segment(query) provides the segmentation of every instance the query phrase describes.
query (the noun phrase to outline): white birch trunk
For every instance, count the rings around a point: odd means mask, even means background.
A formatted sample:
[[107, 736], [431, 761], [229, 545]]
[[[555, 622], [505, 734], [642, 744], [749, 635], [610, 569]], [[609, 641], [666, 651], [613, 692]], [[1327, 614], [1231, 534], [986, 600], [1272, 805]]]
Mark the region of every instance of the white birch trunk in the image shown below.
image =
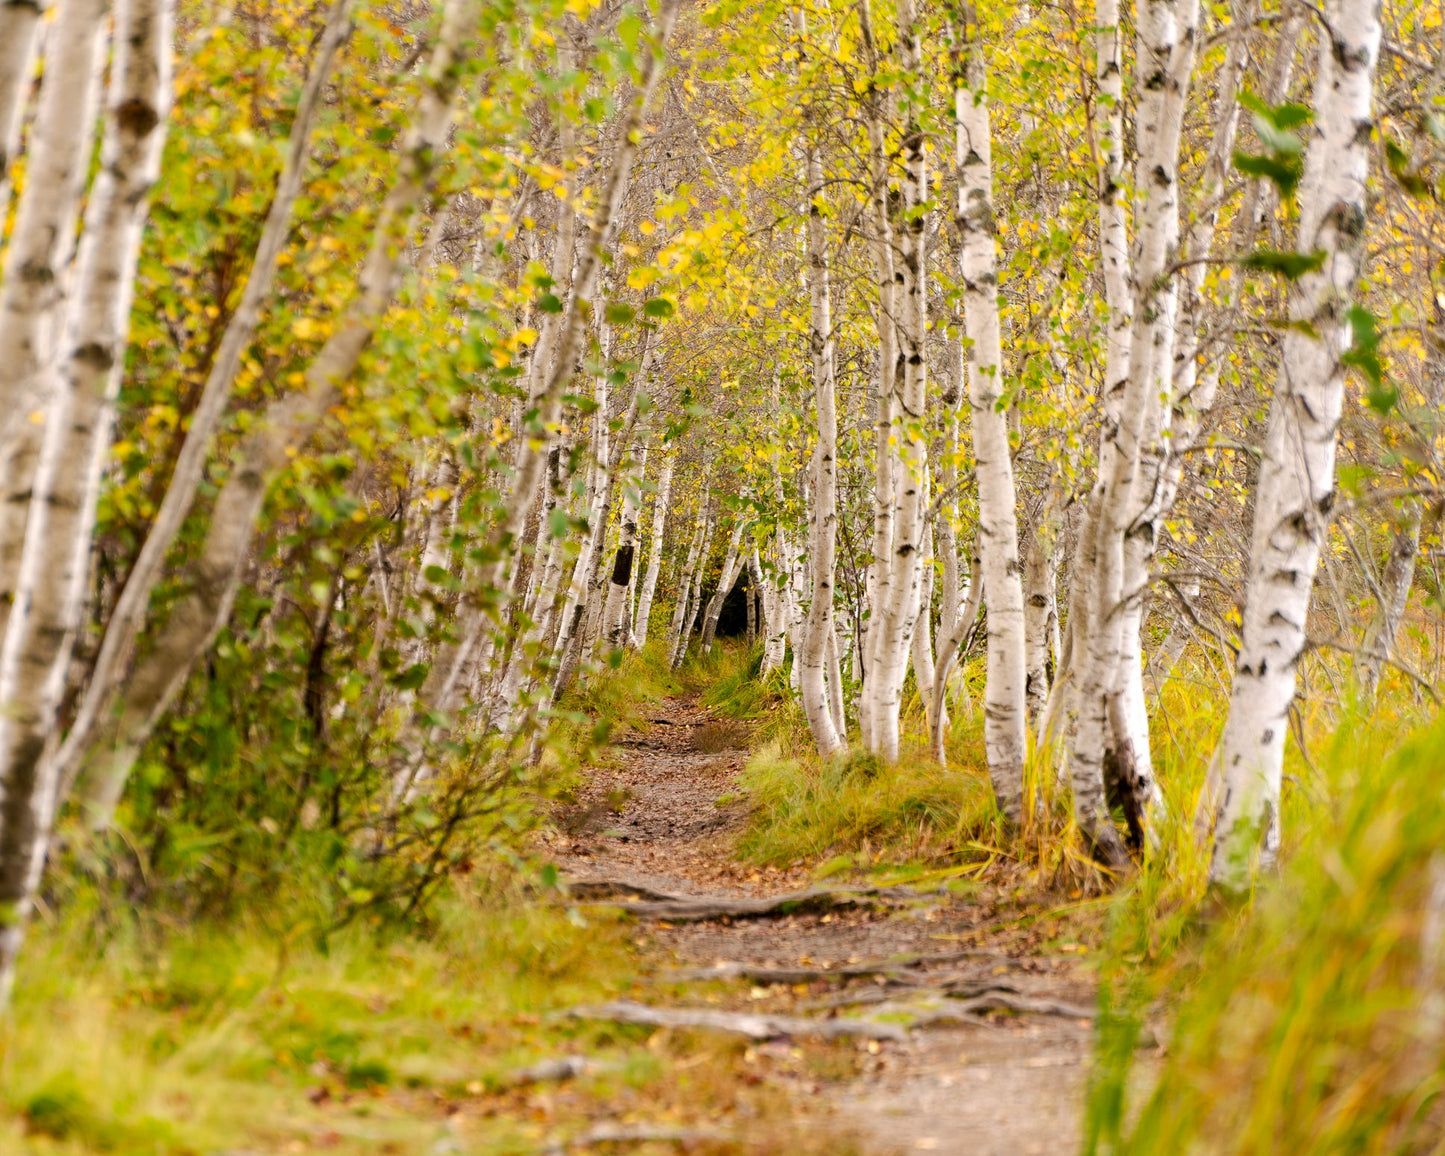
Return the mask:
[[730, 537], [718, 583], [705, 609], [700, 643], [702, 654], [710, 653], [722, 607], [737, 580], [741, 567], [743, 556], [740, 549], [742, 539], [746, 526], [740, 513]]
[[9, 174], [18, 152], [29, 91], [33, 77], [41, 19], [48, 5], [48, 0], [0, 0], [0, 222], [8, 216], [11, 183]]
[[971, 574], [966, 602], [961, 614], [955, 619], [952, 630], [947, 637], [940, 640], [939, 657], [934, 671], [933, 694], [934, 709], [931, 718], [931, 750], [934, 759], [942, 766], [947, 766], [944, 731], [947, 714], [947, 689], [950, 677], [960, 654], [966, 653], [975, 638], [984, 589], [982, 577], [982, 562], [975, 547], [971, 561]]
[[1064, 494], [1056, 483], [1051, 488], [1033, 533], [1024, 568], [1024, 615], [1026, 686], [1026, 704], [1029, 720], [1035, 723], [1042, 713], [1050, 691], [1050, 672], [1053, 637], [1057, 630], [1056, 589], [1058, 566], [1058, 537], [1061, 519], [1060, 505]]
[[1138, 225], [1130, 275], [1134, 306], [1128, 375], [1110, 448], [1102, 454], [1093, 518], [1093, 563], [1087, 578], [1087, 615], [1083, 656], [1077, 652], [1079, 719], [1068, 762], [1077, 823], [1108, 863], [1122, 865], [1128, 855], [1109, 814], [1105, 796], [1106, 760], [1110, 760], [1134, 843], [1142, 840], [1146, 804], [1155, 793], [1147, 759], [1147, 716], [1142, 715], [1142, 696], [1129, 693], [1138, 682], [1123, 678], [1123, 663], [1138, 662], [1137, 638], [1126, 642], [1126, 626], [1138, 627], [1132, 608], [1143, 591], [1129, 587], [1129, 576], [1144, 548], [1131, 533], [1134, 520], [1149, 500], [1171, 378], [1175, 289], [1166, 268], [1178, 239], [1178, 146], [1185, 98], [1193, 66], [1198, 0], [1143, 0], [1138, 17], [1139, 109], [1136, 122], [1139, 145]]
[[668, 508], [677, 455], [675, 450], [666, 450], [661, 468], [655, 496], [649, 548], [649, 560], [645, 576], [639, 592], [633, 631], [637, 649], [644, 649], [649, 635], [651, 612], [661, 568]]
[[701, 589], [711, 549], [712, 539], [716, 526], [716, 511], [709, 506], [703, 525], [703, 531], [698, 558], [690, 576], [685, 593], [674, 622], [674, 645], [669, 666], [675, 670], [681, 666], [685, 658], [690, 644], [692, 629], [700, 603]]
[[455, 0], [446, 7], [441, 32], [427, 68], [415, 118], [402, 149], [399, 171], [382, 208], [356, 294], [307, 371], [305, 387], [274, 402], [233, 453], [229, 474], [217, 497], [201, 555], [188, 567], [192, 591], [175, 606], [148, 654], [135, 668], [113, 707], [105, 712], [81, 762], [82, 790], [94, 824], [108, 825], [140, 747], [228, 616], [270, 483], [287, 464], [291, 451], [307, 442], [339, 394], [341, 384], [354, 370], [391, 301], [400, 278], [414, 217], [442, 160], [461, 81], [460, 55], [475, 26], [475, 0]]
[[1222, 779], [1210, 883], [1236, 893], [1247, 887], [1254, 859], [1272, 863], [1278, 844], [1278, 810], [1284, 746], [1314, 579], [1328, 525], [1333, 486], [1337, 428], [1344, 402], [1344, 355], [1351, 336], [1345, 313], [1352, 301], [1363, 255], [1373, 82], [1381, 38], [1378, 6], [1371, 0], [1326, 0], [1329, 34], [1321, 37], [1313, 130], [1301, 185], [1297, 252], [1325, 254], [1323, 267], [1300, 278], [1289, 290], [1290, 328], [1286, 329], [1257, 487], [1242, 633], [1220, 753]]
[[1106, 349], [1103, 390], [1104, 414], [1099, 447], [1095, 484], [1084, 512], [1073, 559], [1069, 607], [1070, 644], [1064, 648], [1070, 659], [1058, 672], [1042, 717], [1052, 723], [1040, 729], [1042, 746], [1051, 746], [1056, 736], [1054, 726], [1073, 715], [1077, 703], [1079, 678], [1073, 667], [1082, 666], [1086, 654], [1095, 584], [1097, 525], [1107, 479], [1111, 476], [1123, 398], [1129, 373], [1134, 298], [1129, 286], [1129, 214], [1125, 191], [1123, 64], [1118, 0], [1097, 0], [1095, 12], [1095, 84], [1100, 97], [1096, 100], [1094, 127], [1098, 143], [1098, 225], [1106, 311]]
[[210, 438], [224, 413], [242, 356], [251, 343], [261, 308], [269, 294], [277, 259], [286, 242], [310, 149], [315, 114], [335, 55], [349, 28], [346, 13], [350, 0], [334, 0], [291, 126], [287, 156], [241, 300], [225, 332], [197, 404], [163, 500], [110, 617], [88, 683], [58, 758], [63, 783], [69, 786], [99, 720], [110, 709], [144, 623], [147, 608], [170, 547], [188, 515], [205, 470]]
[[632, 583], [634, 558], [637, 548], [638, 526], [642, 481], [645, 476], [646, 454], [645, 448], [638, 466], [638, 474], [631, 484], [624, 483], [624, 495], [620, 518], [619, 542], [614, 558], [603, 615], [603, 637], [608, 647], [615, 649], [632, 645], [627, 595]]
[[[969, 397], [979, 496], [979, 545], [987, 610], [987, 678], [985, 692], [985, 752], [997, 802], [1007, 820], [1022, 821], [1023, 767], [1027, 749], [1025, 692], [1026, 686], [1023, 595], [1020, 579], [1016, 501], [1006, 418], [1000, 411], [1003, 382], [992, 188], [991, 135], [986, 73], [981, 45], [966, 42], [967, 31], [960, 27], [955, 34], [963, 41], [966, 58], [956, 85], [957, 150], [960, 246], [969, 367]], [[975, 24], [970, 11], [964, 22]]]
[[756, 548], [753, 553], [753, 568], [758, 577], [762, 618], [760, 626], [764, 636], [764, 645], [761, 673], [764, 678], [773, 671], [781, 668], [786, 659], [787, 633], [783, 601], [775, 580], [763, 576], [761, 559]]
[[[899, 358], [899, 303], [895, 264], [896, 251], [889, 192], [889, 171], [886, 133], [891, 111], [885, 85], [869, 85], [863, 104], [869, 143], [870, 183], [870, 250], [879, 289], [876, 319], [878, 338], [877, 393], [875, 403], [875, 472], [873, 534], [866, 588], [869, 611], [860, 648], [863, 675], [859, 700], [860, 736], [865, 750], [880, 752], [878, 717], [885, 711], [883, 607], [890, 603], [897, 475], [901, 472], [894, 434], [898, 408]], [[883, 66], [872, 28], [869, 1], [861, 0], [859, 14], [869, 73], [877, 77]]]
[[53, 383], [54, 350], [60, 344], [66, 267], [74, 251], [77, 214], [90, 163], [105, 64], [108, 0], [62, 0], [48, 34], [45, 75], [27, 157], [25, 186], [17, 204], [13, 230], [5, 252], [0, 292], [0, 630], [13, 604], [26, 520], [43, 433], [43, 418], [50, 401], [44, 390]]
[[688, 553], [678, 577], [676, 599], [666, 638], [665, 650], [669, 667], [675, 669], [678, 664], [677, 657], [688, 627], [690, 610], [696, 576], [705, 559], [707, 549], [710, 544], [712, 514], [708, 497], [704, 495], [703, 508], [699, 511]]
[[[927, 288], [927, 205], [931, 197], [925, 154], [926, 136], [916, 108], [910, 104], [900, 144], [905, 174], [901, 183], [903, 216], [898, 233], [899, 262], [895, 265], [898, 356], [896, 390], [898, 422], [889, 441], [897, 445], [892, 482], [892, 537], [887, 556], [886, 590], [875, 613], [875, 691], [868, 696], [873, 708], [871, 739], [874, 753], [891, 762], [898, 757], [900, 712], [920, 594], [923, 531], [925, 527], [927, 376], [925, 345], [928, 321]], [[898, 6], [898, 49], [904, 74], [915, 84], [922, 84], [922, 55], [919, 22], [912, 0], [901, 0]]]
[[817, 417], [817, 440], [811, 464], [812, 480], [809, 533], [810, 602], [802, 649], [797, 656], [798, 675], [804, 710], [818, 753], [827, 758], [844, 746], [842, 715], [834, 710], [825, 683], [828, 644], [833, 636], [837, 517], [837, 415], [828, 242], [822, 210], [825, 192], [820, 147], [813, 139], [806, 143], [805, 175], [808, 219], [806, 277], [810, 301], [809, 347]]
[[919, 610], [914, 628], [911, 649], [911, 656], [916, 688], [924, 714], [927, 728], [931, 734], [931, 722], [936, 703], [932, 691], [935, 679], [932, 627], [932, 610], [935, 582], [932, 542], [933, 534], [931, 529], [926, 536], [927, 546], [923, 561]]
[[12, 611], [0, 652], [0, 699], [7, 707], [0, 725], [0, 905], [15, 915], [0, 932], [0, 1005], [8, 999], [20, 943], [46, 855], [59, 786], [58, 765], [45, 757], [54, 740], [74, 642], [83, 616], [96, 509], [122, 371], [137, 262], [151, 188], [158, 174], [170, 99], [171, 11], [165, 0], [119, 0], [115, 18], [116, 35], [101, 169], [90, 194], [53, 402], [49, 408]]

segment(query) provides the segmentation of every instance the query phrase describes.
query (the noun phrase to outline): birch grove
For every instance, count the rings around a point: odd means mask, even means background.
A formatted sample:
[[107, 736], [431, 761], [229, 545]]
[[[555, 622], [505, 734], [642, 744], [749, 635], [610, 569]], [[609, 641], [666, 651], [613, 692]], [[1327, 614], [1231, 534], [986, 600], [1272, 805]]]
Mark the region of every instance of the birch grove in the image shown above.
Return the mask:
[[[526, 828], [612, 723], [608, 697], [649, 681], [704, 698], [734, 662], [797, 775], [842, 782], [920, 766], [985, 799], [970, 847], [1076, 840], [1065, 860], [1123, 880], [1174, 830], [1197, 831], [1214, 887], [1241, 894], [1289, 843], [1290, 793], [1314, 789], [1308, 746], [1349, 709], [1387, 713], [1438, 695], [1442, 461], [1445, 53], [1429, 6], [1283, 0], [1102, 0], [1071, 7], [918, 0], [733, 5], [439, 2], [402, 9], [358, 0], [210, 8], [191, 0], [0, 0], [0, 944], [0, 982], [8, 992], [32, 911], [49, 909], [47, 864], [103, 863], [121, 847], [195, 848], [194, 877], [235, 880], [231, 820], [275, 854], [311, 847], [329, 919], [365, 921], [382, 908], [415, 917], [501, 827]], [[1181, 711], [1207, 714], [1213, 758], [1174, 728]]]

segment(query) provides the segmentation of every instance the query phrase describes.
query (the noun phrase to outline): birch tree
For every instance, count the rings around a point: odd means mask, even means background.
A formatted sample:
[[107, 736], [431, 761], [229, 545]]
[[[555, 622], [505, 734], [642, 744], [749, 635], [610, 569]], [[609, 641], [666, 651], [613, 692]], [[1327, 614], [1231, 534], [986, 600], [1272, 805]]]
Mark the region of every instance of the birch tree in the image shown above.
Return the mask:
[[0, 220], [8, 215], [10, 192], [10, 169], [18, 151], [23, 123], [26, 93], [33, 74], [38, 36], [43, 16], [48, 6], [46, 0], [4, 0], [0, 5]]
[[272, 403], [259, 426], [240, 442], [231, 460], [231, 472], [218, 495], [201, 552], [189, 568], [193, 589], [172, 611], [148, 655], [136, 667], [112, 707], [96, 711], [98, 729], [81, 755], [79, 783], [95, 824], [107, 824], [144, 739], [179, 690], [192, 665], [208, 647], [228, 615], [268, 488], [295, 448], [308, 442], [337, 396], [342, 382], [353, 372], [391, 302], [405, 264], [407, 244], [419, 205], [432, 189], [464, 75], [465, 49], [475, 30], [477, 10], [473, 0], [455, 0], [444, 10], [442, 27], [426, 69], [415, 117], [401, 152], [399, 173], [383, 204], [356, 294], [306, 373], [305, 387]]
[[650, 535], [648, 564], [639, 594], [635, 614], [633, 632], [636, 646], [640, 650], [645, 647], [648, 639], [653, 602], [661, 570], [669, 504], [671, 497], [673, 476], [676, 464], [676, 449], [665, 449], [656, 488]]
[[[46, 368], [62, 322], [66, 267], [74, 251], [77, 212], [86, 181], [100, 100], [106, 48], [107, 0], [61, 0], [48, 36], [45, 69], [49, 82], [42, 86], [33, 133], [35, 147], [29, 152], [25, 187], [18, 201], [0, 283], [0, 615], [7, 615], [14, 602], [21, 547], [42, 435], [42, 417], [48, 405]], [[6, 10], [16, 36], [23, 42], [26, 32], [22, 13]], [[28, 75], [28, 66], [15, 77], [22, 90]]]
[[965, 4], [954, 29], [959, 53], [955, 82], [956, 154], [958, 189], [957, 221], [961, 239], [959, 256], [965, 303], [969, 399], [979, 500], [979, 548], [987, 610], [987, 679], [985, 693], [985, 748], [990, 776], [1000, 809], [1011, 823], [1022, 820], [1023, 770], [1027, 744], [1026, 679], [1023, 594], [1020, 578], [1016, 500], [1003, 398], [1003, 367], [999, 321], [992, 174], [992, 147], [985, 65], [974, 12]]
[[1356, 326], [1365, 324], [1354, 299], [1364, 243], [1374, 75], [1381, 43], [1379, 9], [1367, 0], [1331, 0], [1325, 6], [1314, 105], [1314, 123], [1300, 188], [1300, 213], [1296, 249], [1311, 267], [1288, 287], [1290, 325], [1284, 335], [1257, 488], [1246, 586], [1242, 638], [1219, 756], [1224, 780], [1216, 821], [1211, 883], [1231, 892], [1245, 889], [1253, 861], [1272, 863], [1278, 847], [1278, 805], [1288, 713], [1295, 695], [1298, 662], [1305, 649], [1307, 615], [1333, 494], [1337, 427], [1344, 403], [1345, 361]]
[[[101, 169], [91, 190], [62, 336], [60, 357], [42, 369], [55, 377], [41, 392], [49, 395], [43, 439], [26, 525], [12, 607], [0, 651], [0, 699], [8, 707], [0, 724], [0, 906], [8, 915], [0, 932], [0, 1004], [8, 1000], [22, 939], [42, 870], [59, 787], [57, 765], [45, 756], [53, 743], [74, 641], [80, 628], [98, 492], [124, 357], [134, 279], [149, 192], [158, 174], [170, 97], [171, 11], [167, 0], [118, 0]], [[82, 55], [76, 66], [94, 68]], [[51, 84], [69, 79], [59, 72]]]
[[[832, 313], [822, 159], [818, 143], [810, 138], [805, 144], [805, 193], [807, 200], [806, 260], [810, 311], [808, 338], [817, 420], [817, 440], [810, 469], [813, 481], [809, 533], [810, 599], [803, 648], [796, 658], [804, 709], [818, 752], [826, 758], [845, 746], [845, 724], [840, 712], [830, 704], [825, 677], [829, 641], [833, 636], [837, 503], [837, 416]], [[802, 16], [796, 16], [801, 34], [807, 30]], [[839, 676], [835, 673], [832, 682], [836, 689]]]

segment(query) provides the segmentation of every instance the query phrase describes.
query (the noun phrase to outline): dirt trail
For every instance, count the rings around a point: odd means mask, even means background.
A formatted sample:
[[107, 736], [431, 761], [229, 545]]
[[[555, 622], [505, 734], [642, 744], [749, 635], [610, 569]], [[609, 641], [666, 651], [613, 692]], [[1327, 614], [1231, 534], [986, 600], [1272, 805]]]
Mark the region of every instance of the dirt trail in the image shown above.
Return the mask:
[[[794, 1082], [799, 1112], [853, 1138], [863, 1153], [941, 1152], [985, 1156], [1076, 1151], [1091, 1027], [1086, 1017], [1001, 1012], [914, 1028], [903, 1042], [857, 1042], [861, 1060], [854, 1078]], [[648, 965], [657, 971], [734, 964], [829, 971], [864, 962], [924, 956], [894, 976], [889, 1007], [958, 1009], [961, 1001], [936, 998], [939, 988], [958, 996], [1001, 987], [1007, 998], [1092, 1008], [1093, 980], [1076, 955], [1044, 950], [1028, 914], [998, 890], [985, 886], [963, 896], [945, 889], [887, 897], [887, 902], [757, 919], [726, 919], [680, 924], [643, 920]], [[691, 700], [678, 698], [654, 705], [646, 726], [617, 740], [617, 767], [599, 770], [583, 798], [559, 816], [562, 832], [551, 850], [567, 877], [580, 883], [629, 880], [642, 899], [646, 889], [677, 895], [759, 897], [797, 891], [811, 885], [803, 871], [757, 870], [736, 862], [731, 845], [746, 816], [745, 804], [728, 801], [747, 756], [745, 730], [717, 720]], [[729, 1006], [745, 1012], [819, 1017], [870, 1011], [856, 1002], [879, 993], [885, 978], [824, 975], [797, 984], [735, 979]], [[645, 1001], [676, 1007], [699, 1003], [658, 997]], [[929, 988], [936, 996], [920, 1001], [915, 993]]]

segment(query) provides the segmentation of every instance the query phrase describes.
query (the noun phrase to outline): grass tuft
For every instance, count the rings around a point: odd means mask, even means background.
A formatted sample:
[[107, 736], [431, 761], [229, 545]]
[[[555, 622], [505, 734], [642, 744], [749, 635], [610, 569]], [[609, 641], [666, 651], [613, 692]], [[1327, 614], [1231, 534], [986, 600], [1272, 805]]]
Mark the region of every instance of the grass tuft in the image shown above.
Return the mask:
[[[1115, 905], [1101, 992], [1103, 1009], [1089, 1106], [1088, 1153], [1227, 1152], [1240, 1154], [1434, 1151], [1445, 1126], [1445, 996], [1445, 774], [1445, 729], [1418, 730], [1403, 749], [1391, 755], [1394, 734], [1348, 712], [1313, 757], [1292, 766], [1283, 827], [1290, 841], [1284, 869], [1241, 904], [1225, 904], [1202, 890], [1208, 866], [1186, 819], [1165, 832], [1161, 849]], [[1173, 1011], [1169, 1049], [1152, 1091], [1133, 1104], [1128, 1093], [1141, 1083], [1134, 1057], [1148, 1021], [1160, 1005]]]
[[775, 744], [762, 748], [746, 765], [740, 781], [754, 808], [750, 824], [739, 843], [742, 857], [763, 864], [784, 865], [802, 861], [827, 860], [828, 873], [838, 874], [842, 855], [855, 867], [906, 863], [955, 864], [979, 858], [980, 840], [987, 840], [995, 824], [996, 813], [987, 779], [968, 769], [947, 770], [921, 761], [889, 765], [869, 755], [854, 755], [834, 760], [786, 758]]

